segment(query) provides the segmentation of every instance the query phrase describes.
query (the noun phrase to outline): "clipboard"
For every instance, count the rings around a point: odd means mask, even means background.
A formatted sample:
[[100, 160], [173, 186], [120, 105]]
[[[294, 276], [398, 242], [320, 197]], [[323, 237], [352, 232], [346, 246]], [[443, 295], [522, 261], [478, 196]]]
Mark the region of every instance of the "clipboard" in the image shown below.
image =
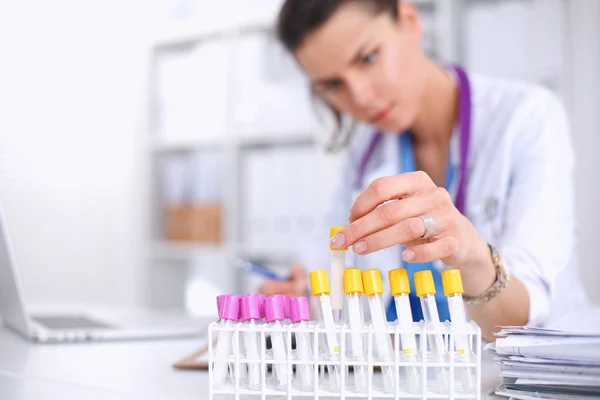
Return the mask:
[[[196, 370], [208, 370], [208, 344], [205, 344], [197, 351], [174, 363], [172, 366], [177, 369]], [[270, 338], [269, 335], [266, 339], [267, 343], [267, 349], [271, 348]], [[292, 349], [295, 349], [295, 337], [292, 337]], [[213, 346], [217, 345], [216, 344], [216, 338], [213, 342]]]
[[205, 345], [195, 352], [177, 361], [172, 365], [174, 369], [191, 370], [208, 370], [208, 344]]

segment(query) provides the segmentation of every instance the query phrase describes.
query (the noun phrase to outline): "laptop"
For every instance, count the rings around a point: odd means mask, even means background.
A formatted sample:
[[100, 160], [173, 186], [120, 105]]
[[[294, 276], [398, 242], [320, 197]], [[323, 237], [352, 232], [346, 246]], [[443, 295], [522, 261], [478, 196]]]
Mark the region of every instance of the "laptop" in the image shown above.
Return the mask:
[[110, 340], [159, 339], [185, 337], [205, 337], [211, 318], [192, 318], [182, 313], [174, 313], [135, 309], [129, 310], [122, 309], [116, 310], [107, 309], [81, 310], [71, 307], [63, 307], [55, 310], [51, 308], [32, 313], [27, 306], [17, 264], [18, 257], [12, 244], [10, 227], [0, 198], [0, 314], [5, 325], [32, 341], [41, 342], [97, 341]]

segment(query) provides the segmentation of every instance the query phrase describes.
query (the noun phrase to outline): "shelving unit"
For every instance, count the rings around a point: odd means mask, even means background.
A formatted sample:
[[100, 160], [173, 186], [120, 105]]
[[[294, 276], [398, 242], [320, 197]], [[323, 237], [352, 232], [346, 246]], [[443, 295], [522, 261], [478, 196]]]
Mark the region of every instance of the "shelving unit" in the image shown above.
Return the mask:
[[[313, 151], [325, 165], [327, 157], [320, 149], [319, 133], [316, 121], [310, 124], [312, 129], [292, 127], [290, 131], [275, 134], [252, 128], [241, 130], [232, 121], [235, 117], [232, 104], [229, 109], [227, 125], [217, 134], [206, 136], [199, 132], [191, 138], [162, 138], [157, 135], [157, 104], [156, 92], [158, 61], [162, 55], [189, 51], [202, 44], [217, 40], [226, 40], [232, 48], [232, 57], [236, 57], [235, 49], [236, 43], [247, 35], [269, 35], [276, 13], [267, 11], [260, 15], [245, 15], [237, 20], [229, 20], [225, 23], [217, 18], [203, 23], [196, 22], [164, 27], [154, 39], [151, 48], [151, 95], [148, 122], [150, 183], [148, 211], [151, 224], [146, 238], [150, 281], [152, 282], [153, 264], [162, 265], [160, 281], [150, 285], [150, 291], [155, 290], [162, 284], [171, 264], [174, 269], [198, 264], [209, 276], [214, 268], [229, 277], [230, 285], [222, 290], [243, 291], [243, 279], [231, 266], [237, 257], [281, 264], [292, 262], [292, 249], [265, 242], [265, 246], [252, 245], [240, 239], [243, 207], [241, 207], [241, 163], [243, 158], [251, 152], [267, 148], [274, 151], [298, 149]], [[161, 209], [157, 162], [164, 156], [192, 154], [197, 152], [219, 152], [223, 168], [227, 173], [222, 192], [224, 212], [223, 229], [223, 244], [182, 243], [167, 241], [161, 234]], [[432, 0], [423, 0], [414, 2], [423, 13], [428, 13], [433, 29], [428, 33], [433, 55], [445, 60], [457, 61], [459, 53], [455, 26], [458, 13], [455, 6], [462, 1]], [[226, 89], [230, 93], [233, 83], [230, 79]], [[219, 259], [219, 265], [207, 265], [214, 262], [215, 257]], [[181, 296], [182, 291], [172, 293], [172, 297]], [[174, 271], [175, 277], [181, 277], [181, 271]], [[315, 179], [328, 179], [318, 175]]]

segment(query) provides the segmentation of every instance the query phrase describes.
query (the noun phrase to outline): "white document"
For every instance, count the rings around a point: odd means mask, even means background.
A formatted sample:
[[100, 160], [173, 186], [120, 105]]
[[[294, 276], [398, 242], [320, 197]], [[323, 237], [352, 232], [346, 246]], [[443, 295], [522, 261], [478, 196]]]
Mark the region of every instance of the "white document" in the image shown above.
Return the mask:
[[531, 358], [520, 356], [513, 356], [503, 357], [499, 356], [494, 358], [499, 362], [506, 360], [516, 361], [520, 363], [537, 365], [538, 364], [551, 364], [568, 365], [589, 366], [593, 366], [597, 367], [599, 363], [591, 361], [580, 361], [558, 360], [553, 360], [545, 358]]
[[545, 393], [542, 391], [518, 390], [506, 387], [505, 385], [501, 385], [488, 393], [504, 397], [508, 397], [512, 399], [525, 400], [538, 400], [542, 399], [563, 400], [569, 400], [590, 399], [590, 397], [574, 393], [559, 393], [552, 390]]
[[533, 363], [500, 359], [502, 360], [498, 362], [502, 370], [508, 369], [522, 371], [526, 372], [530, 370], [537, 372], [545, 371], [550, 372], [560, 372], [578, 374], [588, 374], [597, 376], [600, 382], [600, 366], [592, 365], [579, 365], [555, 363], [551, 360], [543, 359], [531, 359], [539, 362]]
[[600, 363], [600, 337], [578, 337], [556, 336], [530, 335], [511, 335], [505, 338], [499, 338], [496, 340], [495, 351], [500, 355], [518, 355], [530, 357], [536, 357], [565, 360], [584, 361], [592, 361]]
[[507, 370], [502, 370], [499, 376], [507, 378], [528, 379], [548, 381], [556, 385], [590, 385], [594, 386], [599, 385], [600, 380], [600, 376], [592, 374], [559, 372], [552, 372], [528, 370], [511, 369]]
[[563, 381], [558, 382], [550, 379], [540, 379], [522, 378], [518, 378], [515, 383], [519, 385], [529, 385], [552, 386], [564, 386], [587, 387], [598, 388], [600, 391], [599, 381], [591, 382], [587, 382]]

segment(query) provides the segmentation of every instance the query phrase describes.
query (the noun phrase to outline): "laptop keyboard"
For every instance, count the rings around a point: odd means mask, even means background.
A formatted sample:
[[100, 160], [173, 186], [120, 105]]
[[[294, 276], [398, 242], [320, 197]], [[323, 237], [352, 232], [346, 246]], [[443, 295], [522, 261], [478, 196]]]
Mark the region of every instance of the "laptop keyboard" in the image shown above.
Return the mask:
[[33, 318], [35, 321], [49, 329], [69, 330], [84, 329], [114, 329], [115, 327], [111, 325], [96, 321], [84, 316], [42, 316]]

